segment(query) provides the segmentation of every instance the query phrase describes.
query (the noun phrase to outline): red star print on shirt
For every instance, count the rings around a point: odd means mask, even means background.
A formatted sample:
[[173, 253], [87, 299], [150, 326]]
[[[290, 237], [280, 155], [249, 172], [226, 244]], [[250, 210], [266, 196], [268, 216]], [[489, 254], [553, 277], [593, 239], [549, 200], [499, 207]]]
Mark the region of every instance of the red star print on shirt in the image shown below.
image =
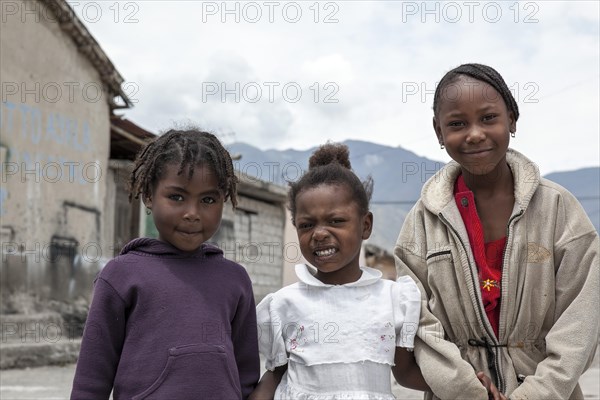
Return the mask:
[[495, 280], [491, 279], [487, 279], [482, 282], [482, 289], [484, 289], [488, 291], [488, 292], [494, 287], [498, 287], [498, 282]]

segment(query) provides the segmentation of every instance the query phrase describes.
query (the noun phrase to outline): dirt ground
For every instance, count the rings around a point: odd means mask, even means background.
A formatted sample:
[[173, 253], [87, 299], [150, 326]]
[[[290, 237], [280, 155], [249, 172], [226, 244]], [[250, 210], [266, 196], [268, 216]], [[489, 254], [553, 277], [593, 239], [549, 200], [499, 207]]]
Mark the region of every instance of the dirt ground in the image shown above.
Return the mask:
[[[59, 400], [68, 399], [75, 369], [75, 365], [71, 364], [63, 367], [44, 367], [19, 370], [0, 370], [0, 399], [5, 400]], [[600, 400], [600, 379], [599, 358], [597, 353], [594, 363], [590, 369], [581, 377], [580, 382], [586, 399], [595, 400]], [[422, 399], [421, 392], [409, 390], [394, 384], [394, 393], [398, 399], [407, 400]]]

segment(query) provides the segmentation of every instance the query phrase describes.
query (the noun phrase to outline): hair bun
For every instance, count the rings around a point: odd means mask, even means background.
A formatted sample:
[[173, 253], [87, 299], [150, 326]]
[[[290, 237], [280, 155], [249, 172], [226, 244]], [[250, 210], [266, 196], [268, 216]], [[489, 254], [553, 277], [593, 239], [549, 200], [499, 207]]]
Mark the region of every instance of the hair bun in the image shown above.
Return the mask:
[[349, 158], [349, 150], [346, 145], [338, 143], [326, 143], [328, 144], [321, 145], [312, 155], [309, 160], [309, 169], [334, 163], [337, 163], [351, 171], [351, 164]]

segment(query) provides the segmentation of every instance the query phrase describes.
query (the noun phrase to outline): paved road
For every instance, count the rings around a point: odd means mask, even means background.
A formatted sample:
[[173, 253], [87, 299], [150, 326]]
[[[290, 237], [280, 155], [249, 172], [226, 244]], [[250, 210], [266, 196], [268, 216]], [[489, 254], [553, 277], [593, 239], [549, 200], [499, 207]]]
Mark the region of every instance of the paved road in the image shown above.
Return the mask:
[[[47, 367], [33, 368], [21, 370], [0, 370], [0, 400], [58, 400], [69, 399], [70, 390], [74, 373], [75, 367], [73, 364], [62, 367]], [[413, 400], [422, 399], [422, 392], [405, 389], [394, 382], [394, 393], [398, 399], [402, 399]]]
[[[19, 370], [0, 370], [0, 400], [59, 400], [68, 399], [74, 373], [74, 365], [69, 365], [62, 367], [44, 367]], [[595, 400], [600, 400], [600, 379], [599, 358], [597, 353], [593, 366], [580, 379], [586, 399]], [[394, 392], [398, 399], [414, 400], [423, 398], [421, 392], [412, 391], [401, 387], [396, 384], [394, 388]]]

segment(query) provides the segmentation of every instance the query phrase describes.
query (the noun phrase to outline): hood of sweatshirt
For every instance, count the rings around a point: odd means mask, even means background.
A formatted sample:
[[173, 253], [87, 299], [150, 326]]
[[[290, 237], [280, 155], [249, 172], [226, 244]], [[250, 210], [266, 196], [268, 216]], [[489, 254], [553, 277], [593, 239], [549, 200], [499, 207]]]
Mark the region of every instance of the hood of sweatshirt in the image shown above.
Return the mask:
[[204, 243], [196, 250], [191, 252], [187, 252], [180, 250], [169, 243], [157, 239], [149, 238], [138, 238], [133, 240], [124, 246], [119, 255], [124, 255], [130, 253], [134, 253], [144, 255], [179, 258], [186, 257], [203, 257], [210, 254], [222, 254], [222, 250], [212, 244]]

